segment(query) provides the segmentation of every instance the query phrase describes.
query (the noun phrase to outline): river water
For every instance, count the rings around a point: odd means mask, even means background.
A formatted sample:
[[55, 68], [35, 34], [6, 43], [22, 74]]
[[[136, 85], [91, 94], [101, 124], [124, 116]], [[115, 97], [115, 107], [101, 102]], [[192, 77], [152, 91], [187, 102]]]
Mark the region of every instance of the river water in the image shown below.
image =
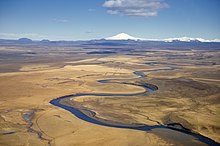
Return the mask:
[[[157, 86], [149, 84], [145, 84], [143, 85], [131, 83], [122, 82], [110, 81], [113, 79], [108, 79], [104, 80], [100, 80], [97, 82], [104, 83], [126, 84], [129, 84], [135, 86], [140, 86], [144, 88], [146, 90], [143, 92], [132, 94], [119, 94], [101, 93], [97, 93], [75, 94], [63, 96], [52, 100], [49, 102], [53, 105], [64, 109], [70, 112], [80, 119], [86, 121], [90, 123], [97, 124], [101, 126], [106, 126], [116, 128], [123, 128], [135, 130], [145, 131], [153, 133], [176, 145], [197, 146], [209, 145], [214, 146], [219, 146], [220, 144], [216, 142], [211, 139], [206, 137], [199, 134], [193, 133], [190, 131], [173, 127], [170, 127], [166, 125], [154, 125], [152, 126], [144, 124], [127, 124], [108, 120], [95, 117], [89, 116], [78, 109], [71, 106], [67, 104], [62, 104], [61, 101], [65, 100], [82, 96], [134, 96], [138, 96], [147, 94], [154, 91], [158, 89]], [[144, 74], [143, 71], [136, 71], [132, 73], [140, 78], [147, 78], [147, 75]], [[148, 72], [152, 72], [158, 71], [164, 69], [160, 69], [156, 70], [148, 70]], [[118, 79], [114, 79], [112, 80], [116, 80]], [[170, 69], [173, 70], [173, 68]]]

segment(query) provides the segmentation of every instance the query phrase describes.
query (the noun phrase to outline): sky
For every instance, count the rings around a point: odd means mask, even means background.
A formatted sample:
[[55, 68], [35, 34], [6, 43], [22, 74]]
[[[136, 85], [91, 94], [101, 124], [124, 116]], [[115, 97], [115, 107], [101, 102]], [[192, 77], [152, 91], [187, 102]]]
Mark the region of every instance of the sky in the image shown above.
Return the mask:
[[115, 35], [123, 32], [135, 37], [150, 39], [161, 39], [186, 36], [188, 37], [210, 39], [220, 39], [220, 0], [0, 0], [0, 39], [15, 39], [25, 37], [37, 40], [47, 39], [54, 40], [82, 40], [99, 39]]

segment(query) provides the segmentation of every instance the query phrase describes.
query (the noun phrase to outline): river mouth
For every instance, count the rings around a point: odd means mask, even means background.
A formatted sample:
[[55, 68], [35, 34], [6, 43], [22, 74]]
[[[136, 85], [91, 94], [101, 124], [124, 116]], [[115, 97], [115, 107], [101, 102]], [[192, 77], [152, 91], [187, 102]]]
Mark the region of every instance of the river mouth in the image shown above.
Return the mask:
[[[128, 129], [137, 130], [154, 133], [155, 134], [176, 145], [185, 145], [190, 146], [199, 145], [203, 146], [204, 145], [209, 145], [216, 146], [220, 145], [220, 144], [216, 142], [211, 139], [196, 133], [191, 132], [190, 130], [184, 127], [180, 124], [179, 123], [175, 123], [167, 125], [160, 125], [162, 124], [154, 125], [152, 126], [140, 123], [122, 123], [119, 121], [112, 121], [110, 120], [97, 117], [95, 112], [87, 109], [82, 110], [74, 107], [67, 101], [73, 98], [84, 96], [136, 96], [143, 95], [158, 90], [158, 87], [154, 85], [146, 83], [142, 84], [129, 83], [125, 82], [121, 82], [111, 81], [111, 79], [107, 80], [100, 80], [97, 82], [104, 83], [126, 84], [129, 84], [135, 86], [139, 86], [145, 89], [145, 91], [140, 93], [128, 94], [122, 94], [100, 93], [96, 93], [76, 94], [68, 95], [57, 98], [50, 101], [51, 104], [58, 107], [62, 108], [70, 112], [80, 119], [88, 122], [102, 126], [104, 126], [116, 128], [124, 128]], [[142, 72], [140, 71], [136, 71], [132, 73], [139, 77], [140, 78], [144, 78], [148, 77]], [[113, 79], [116, 80], [118, 79]]]

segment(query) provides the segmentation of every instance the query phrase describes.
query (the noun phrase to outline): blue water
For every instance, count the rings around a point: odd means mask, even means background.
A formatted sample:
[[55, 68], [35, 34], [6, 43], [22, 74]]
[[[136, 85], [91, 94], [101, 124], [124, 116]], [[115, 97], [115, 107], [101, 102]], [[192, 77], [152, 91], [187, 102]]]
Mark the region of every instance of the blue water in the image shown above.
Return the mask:
[[[80, 119], [94, 124], [98, 124], [98, 125], [111, 127], [118, 128], [123, 128], [137, 130], [145, 131], [149, 131], [155, 129], [161, 128], [163, 129], [167, 129], [167, 132], [178, 131], [181, 133], [187, 134], [191, 136], [195, 139], [199, 140], [199, 141], [207, 144], [213, 146], [219, 146], [220, 144], [214, 141], [213, 140], [199, 134], [192, 133], [192, 132], [179, 129], [171, 128], [165, 125], [157, 125], [151, 126], [143, 124], [126, 125], [120, 124], [117, 125], [117, 123], [112, 121], [108, 122], [101, 122], [105, 120], [98, 120], [95, 118], [90, 117], [85, 114], [79, 110], [73, 107], [61, 104], [60, 101], [64, 99], [73, 98], [83, 96], [137, 96], [146, 94], [150, 92], [152, 92], [158, 89], [158, 88], [153, 87], [156, 85], [147, 84], [145, 85], [136, 84], [132, 83], [120, 82], [114, 82], [110, 80], [99, 80], [98, 82], [102, 83], [106, 83], [125, 84], [129, 84], [131, 85], [143, 87], [145, 90], [144, 92], [131, 94], [120, 94], [100, 93], [90, 93], [76, 94], [68, 95], [57, 98], [50, 101], [50, 103], [54, 105], [64, 109], [70, 112]], [[139, 71], [134, 71], [136, 72], [132, 72], [140, 78], [145, 78], [147, 77], [143, 72]], [[156, 70], [151, 70], [154, 71]]]

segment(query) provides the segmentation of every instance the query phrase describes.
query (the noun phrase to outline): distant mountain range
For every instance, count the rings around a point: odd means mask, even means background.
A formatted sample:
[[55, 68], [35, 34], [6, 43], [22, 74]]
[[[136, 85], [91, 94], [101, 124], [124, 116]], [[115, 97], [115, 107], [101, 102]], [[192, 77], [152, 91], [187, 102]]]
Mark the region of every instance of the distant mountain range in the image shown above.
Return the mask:
[[220, 40], [217, 39], [213, 40], [207, 40], [200, 38], [195, 38], [185, 37], [177, 38], [159, 39], [147, 39], [136, 37], [131, 36], [125, 33], [119, 33], [117, 35], [101, 39], [94, 40], [76, 41], [58, 41], [42, 40], [38, 41], [34, 40], [34, 41], [28, 38], [21, 38], [17, 40], [0, 39], [0, 44], [9, 44], [13, 43], [14, 44], [31, 44], [35, 43], [40, 44], [49, 44], [60, 43], [64, 44], [79, 43], [79, 44], [84, 43], [88, 44], [90, 43], [95, 44], [93, 43], [100, 44], [106, 44], [113, 45], [111, 44], [130, 43], [149, 43], [153, 44], [164, 43], [186, 43], [215, 43], [220, 44]]
[[188, 42], [196, 41], [199, 42], [220, 42], [220, 40], [219, 39], [209, 40], [204, 39], [200, 38], [194, 38], [186, 37], [182, 37], [180, 38], [171, 38], [165, 39], [162, 41], [169, 42], [177, 41]]
[[114, 36], [105, 38], [105, 40], [128, 40], [143, 41], [157, 41], [172, 42], [180, 41], [183, 42], [190, 42], [194, 41], [201, 42], [220, 42], [220, 40], [216, 39], [212, 40], [207, 40], [200, 38], [183, 37], [177, 38], [160, 39], [147, 39], [135, 37], [129, 35], [125, 33], [120, 33]]

